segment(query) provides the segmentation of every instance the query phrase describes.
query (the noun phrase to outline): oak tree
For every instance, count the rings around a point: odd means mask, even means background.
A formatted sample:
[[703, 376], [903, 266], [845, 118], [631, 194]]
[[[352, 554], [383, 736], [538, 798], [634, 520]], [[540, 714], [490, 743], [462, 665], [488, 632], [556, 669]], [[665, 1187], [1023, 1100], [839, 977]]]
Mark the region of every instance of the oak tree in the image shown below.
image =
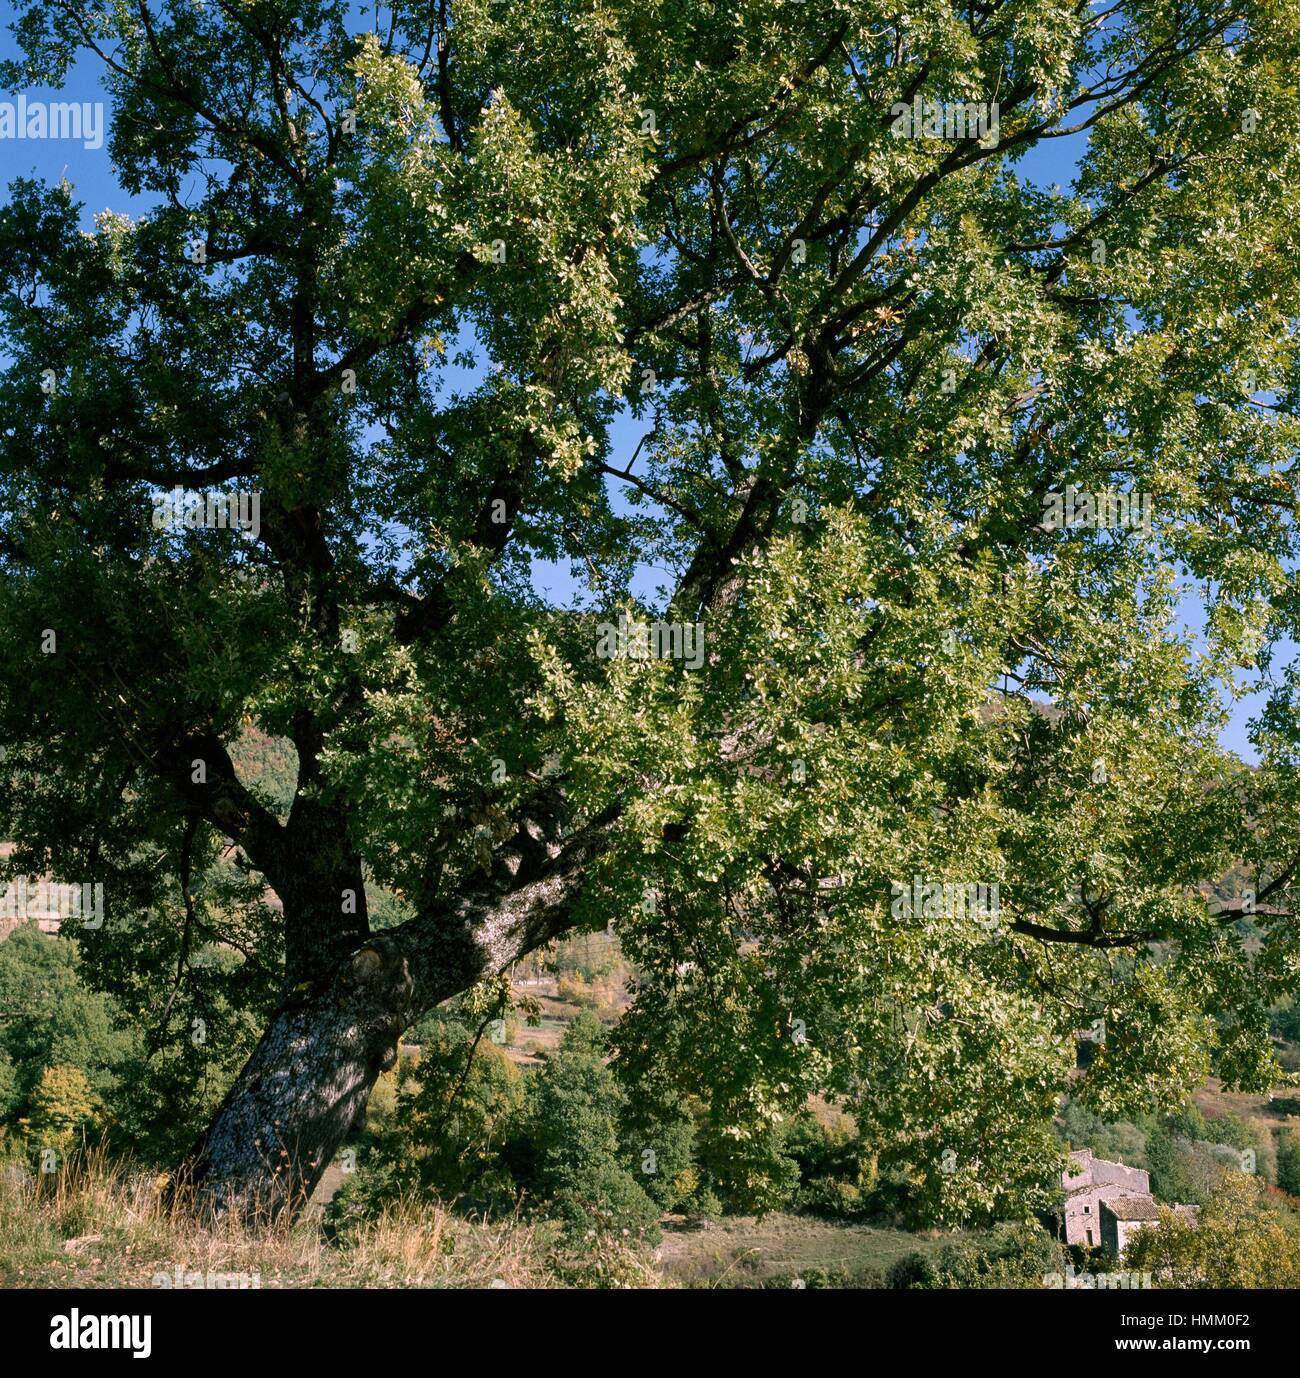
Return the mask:
[[[413, 1021], [569, 930], [612, 927], [641, 974], [616, 1059], [647, 1104], [698, 1094], [732, 1171], [760, 1200], [772, 1125], [818, 1092], [852, 1111], [883, 1170], [902, 1172], [936, 1220], [1021, 1212], [1057, 1164], [1048, 1125], [1085, 1033], [1093, 1056], [1073, 1092], [1111, 1117], [1170, 1102], [1209, 1068], [1245, 1087], [1271, 1080], [1267, 1006], [1296, 985], [1297, 939], [1286, 908], [1300, 837], [1288, 693], [1273, 703], [1257, 772], [1237, 768], [1216, 745], [1235, 674], [1262, 666], [1293, 620], [1300, 132], [1292, 115], [1300, 10], [1293, 0], [902, 0], [417, 0], [353, 8], [339, 0], [20, 0], [9, 89], [62, 82], [73, 63], [99, 63], [112, 116], [108, 155], [132, 208], [86, 217], [73, 186], [14, 180], [0, 216], [0, 638], [0, 834], [18, 842], [9, 870], [105, 885], [106, 922], [81, 934], [86, 966], [165, 1050], [235, 1038], [204, 1006], [261, 1011], [264, 1029], [190, 1158], [201, 1201], [218, 1209], [293, 1206], [314, 1186]], [[240, 753], [264, 737], [292, 744], [289, 799], [260, 787]], [[1034, 168], [1061, 148], [1078, 166], [1047, 187]], [[1226, 908], [1207, 889], [1236, 863], [1242, 894]], [[547, 598], [544, 570], [574, 569], [573, 597]], [[381, 928], [366, 896], [390, 896]]]

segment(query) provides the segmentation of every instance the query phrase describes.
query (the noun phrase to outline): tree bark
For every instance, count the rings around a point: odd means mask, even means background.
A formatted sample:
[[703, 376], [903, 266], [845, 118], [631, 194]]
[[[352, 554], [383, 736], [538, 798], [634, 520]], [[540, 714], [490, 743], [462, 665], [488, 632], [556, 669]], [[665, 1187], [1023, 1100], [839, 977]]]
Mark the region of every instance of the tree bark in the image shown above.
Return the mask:
[[[573, 926], [586, 865], [607, 844], [618, 814], [612, 809], [563, 842], [546, 844], [527, 823], [516, 845], [503, 853], [495, 875], [485, 884], [394, 929], [372, 936], [317, 977], [287, 991], [257, 1046], [188, 1159], [180, 1184], [200, 1214], [271, 1218], [300, 1211], [364, 1107], [377, 1078], [397, 1061], [399, 1037], [421, 1014], [486, 977], [506, 970], [515, 960]], [[320, 964], [297, 961], [293, 969], [324, 971]]]

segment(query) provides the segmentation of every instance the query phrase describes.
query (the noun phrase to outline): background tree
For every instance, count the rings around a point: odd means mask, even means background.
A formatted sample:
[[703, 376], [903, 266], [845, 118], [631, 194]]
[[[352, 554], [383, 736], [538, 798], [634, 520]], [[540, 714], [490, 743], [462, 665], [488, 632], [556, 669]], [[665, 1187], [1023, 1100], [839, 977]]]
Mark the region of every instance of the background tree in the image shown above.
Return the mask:
[[134, 1039], [120, 1027], [119, 1012], [113, 1000], [85, 986], [77, 971], [77, 944], [72, 941], [52, 942], [32, 924], [16, 928], [0, 946], [0, 1052], [13, 1066], [15, 1102], [20, 1103], [33, 1094], [45, 1071], [55, 1065], [81, 1070], [95, 1093], [103, 1098], [116, 1087], [123, 1068], [134, 1050]]
[[1300, 1265], [1300, 1231], [1267, 1200], [1263, 1183], [1243, 1172], [1226, 1174], [1221, 1188], [1201, 1212], [1197, 1225], [1163, 1210], [1159, 1225], [1139, 1231], [1123, 1255], [1126, 1268], [1151, 1273], [1159, 1286], [1198, 1288], [1255, 1288], [1292, 1287]]
[[79, 1067], [54, 1063], [43, 1070], [30, 1098], [30, 1113], [21, 1123], [33, 1152], [40, 1155], [51, 1149], [62, 1156], [81, 1145], [96, 1128], [101, 1104], [84, 1072]]
[[1277, 1185], [1292, 1196], [1300, 1197], [1300, 1127], [1289, 1125], [1280, 1133], [1277, 1154]]
[[625, 1108], [625, 1097], [605, 1059], [608, 1038], [598, 1021], [585, 1011], [571, 1023], [558, 1050], [528, 1084], [529, 1105], [526, 1140], [533, 1161], [530, 1176], [539, 1195], [556, 1203], [557, 1214], [581, 1233], [586, 1230], [652, 1232], [661, 1210], [648, 1193], [643, 1161], [619, 1141], [619, 1122]]
[[[75, 59], [103, 64], [118, 178], [146, 211], [84, 219], [70, 187], [15, 181], [0, 217], [0, 313], [6, 418], [0, 434], [1, 830], [19, 843], [9, 869], [105, 883], [110, 918], [85, 938], [87, 967], [177, 1046], [216, 982], [264, 1031], [191, 1156], [201, 1198], [213, 1207], [294, 1204], [314, 1185], [410, 1023], [565, 930], [612, 923], [645, 978], [616, 1042], [624, 1075], [706, 1095], [705, 1137], [727, 1146], [736, 1175], [773, 1181], [777, 1123], [816, 1090], [852, 1109], [867, 1145], [936, 1220], [1026, 1210], [1060, 1156], [1048, 1127], [1082, 1028], [1105, 1030], [1077, 1094], [1111, 1120], [1177, 1097], [1210, 1066], [1243, 1087], [1271, 1080], [1268, 1009], [1296, 986], [1289, 894], [1300, 846], [1295, 716], [1279, 694], [1259, 775], [1234, 774], [1216, 747], [1224, 689], [1293, 620], [1297, 130], [1290, 113], [1300, 14], [1292, 0], [977, 4], [651, 0], [451, 0], [355, 13], [337, 0], [251, 0], [247, 5], [21, 0], [8, 86], [61, 81]], [[601, 623], [625, 613], [703, 627], [703, 657], [600, 657]], [[157, 497], [176, 488], [258, 492], [257, 533], [154, 523]], [[917, 100], [999, 103], [997, 141], [897, 136], [897, 106]], [[891, 885], [916, 878], [1000, 887], [996, 923], [896, 912]], [[1053, 526], [1043, 515], [1066, 488], [1151, 495], [1151, 530]], [[297, 767], [287, 807], [240, 773], [237, 743], [252, 729], [291, 742]], [[1254, 940], [1196, 888], [1236, 862], [1257, 893]], [[1071, 188], [1040, 188], [1019, 161], [1072, 135], [1081, 155]], [[538, 563], [560, 561], [584, 582], [563, 614], [538, 593]], [[399, 898], [405, 920], [372, 932], [366, 883]], [[190, 963], [197, 934], [234, 955], [226, 974]]]

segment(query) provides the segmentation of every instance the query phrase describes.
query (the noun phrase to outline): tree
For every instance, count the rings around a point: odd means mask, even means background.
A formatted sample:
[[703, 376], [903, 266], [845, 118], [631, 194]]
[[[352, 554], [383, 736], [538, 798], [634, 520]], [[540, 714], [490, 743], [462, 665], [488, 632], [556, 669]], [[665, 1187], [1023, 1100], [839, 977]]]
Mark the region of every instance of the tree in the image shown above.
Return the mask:
[[[533, 1183], [540, 1197], [554, 1202], [559, 1216], [579, 1231], [653, 1233], [660, 1211], [637, 1178], [628, 1148], [619, 1141], [619, 1122], [625, 1107], [624, 1097], [604, 1057], [608, 1039], [596, 1018], [584, 1010], [569, 1027], [558, 1050], [529, 1083], [528, 1139], [534, 1152]], [[647, 1162], [634, 1165], [644, 1172]]]
[[52, 1149], [65, 1154], [75, 1147], [94, 1126], [100, 1105], [89, 1080], [81, 1069], [72, 1065], [56, 1064], [45, 1067], [32, 1093], [30, 1115], [21, 1122], [32, 1145], [41, 1152]]
[[471, 1031], [449, 1020], [429, 1029], [416, 1066], [398, 1088], [394, 1149], [409, 1178], [452, 1203], [467, 1193], [484, 1204], [495, 1198], [513, 1204], [514, 1184], [501, 1166], [501, 1152], [508, 1138], [518, 1131], [524, 1108], [523, 1077], [505, 1055], [490, 1042], [475, 1041]]
[[1159, 1225], [1140, 1230], [1123, 1255], [1126, 1268], [1150, 1273], [1160, 1286], [1202, 1288], [1254, 1288], [1293, 1287], [1300, 1272], [1300, 1227], [1293, 1213], [1284, 1214], [1267, 1200], [1265, 1186], [1258, 1179], [1242, 1173], [1227, 1173], [1214, 1197], [1203, 1207], [1197, 1225], [1162, 1209]]
[[[94, 977], [130, 1003], [161, 1047], [179, 1044], [217, 981], [263, 1031], [189, 1159], [200, 1202], [212, 1209], [295, 1206], [314, 1186], [410, 1023], [561, 934], [614, 924], [644, 979], [616, 1045], [624, 1073], [706, 1098], [706, 1133], [761, 1179], [776, 1126], [817, 1090], [853, 1111], [867, 1145], [936, 1220], [1025, 1209], [1060, 1159], [1049, 1125], [1083, 1028], [1095, 1042], [1077, 1094], [1110, 1120], [1176, 1101], [1215, 1057], [1225, 1081], [1262, 1087], [1274, 1073], [1267, 1010], [1293, 987], [1298, 955], [1288, 904], [1300, 839], [1294, 716], [1278, 694], [1259, 773], [1236, 771], [1215, 746], [1234, 670], [1259, 665], [1293, 618], [1297, 133], [1286, 112], [1299, 41], [1295, 0], [1119, 1], [1101, 20], [1085, 7], [746, 1], [716, 10], [679, 0], [394, 4], [375, 26], [337, 0], [255, 0], [237, 7], [20, 0], [8, 86], [59, 82], [84, 57], [104, 66], [116, 175], [144, 210], [84, 219], [71, 186], [15, 181], [0, 217], [0, 342], [7, 415], [0, 436], [0, 830], [19, 844], [9, 867], [105, 884], [107, 921], [82, 937]], [[253, 733], [291, 743], [297, 765], [288, 807], [241, 773], [239, 743]], [[1075, 131], [1087, 145], [1070, 189], [1041, 188], [1019, 162]], [[1220, 913], [1197, 887], [1236, 864], [1257, 893]], [[564, 608], [539, 593], [538, 562], [575, 566], [580, 583]], [[405, 921], [374, 931], [367, 883], [400, 899]], [[213, 945], [236, 957], [225, 976], [190, 959]], [[222, 1055], [243, 1057], [242, 1028], [230, 1021]], [[1179, 630], [1190, 599], [1204, 632]]]
[[1289, 1125], [1280, 1133], [1277, 1154], [1277, 1185], [1290, 1195], [1300, 1197], [1300, 1127]]
[[19, 1080], [17, 1070], [7, 1054], [0, 1052], [0, 1119], [7, 1119], [20, 1103]]
[[15, 1099], [19, 1104], [34, 1092], [44, 1072], [54, 1065], [76, 1068], [85, 1074], [91, 1087], [102, 1098], [112, 1091], [135, 1043], [131, 1035], [121, 1027], [122, 1019], [114, 1001], [87, 987], [78, 971], [76, 942], [43, 934], [33, 925], [18, 927], [0, 947], [0, 1054], [13, 1064]]

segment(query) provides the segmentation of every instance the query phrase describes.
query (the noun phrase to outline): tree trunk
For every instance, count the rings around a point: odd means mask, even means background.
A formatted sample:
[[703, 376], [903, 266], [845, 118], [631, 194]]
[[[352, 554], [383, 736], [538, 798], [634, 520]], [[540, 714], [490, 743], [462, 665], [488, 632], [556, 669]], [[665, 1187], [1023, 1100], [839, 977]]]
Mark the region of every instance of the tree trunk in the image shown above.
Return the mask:
[[204, 1214], [273, 1218], [286, 1210], [295, 1215], [306, 1202], [355, 1121], [361, 1116], [376, 1079], [396, 1062], [398, 1038], [410, 1019], [411, 983], [404, 960], [377, 944], [368, 944], [340, 966], [323, 990], [315, 988], [286, 997], [192, 1154], [186, 1185], [193, 1189], [195, 1207]]
[[264, 1035], [189, 1157], [180, 1181], [199, 1213], [268, 1218], [301, 1210], [362, 1110], [379, 1075], [396, 1063], [400, 1034], [423, 1013], [488, 976], [507, 971], [514, 961], [572, 927], [586, 867], [608, 842], [618, 817], [613, 807], [562, 842], [547, 842], [532, 822], [500, 853], [494, 874], [480, 888], [451, 899], [403, 925], [368, 938], [358, 949], [322, 960], [321, 939], [330, 936], [285, 918], [291, 948], [295, 930], [303, 933], [313, 951], [286, 962], [286, 971], [316, 974], [288, 988]]

